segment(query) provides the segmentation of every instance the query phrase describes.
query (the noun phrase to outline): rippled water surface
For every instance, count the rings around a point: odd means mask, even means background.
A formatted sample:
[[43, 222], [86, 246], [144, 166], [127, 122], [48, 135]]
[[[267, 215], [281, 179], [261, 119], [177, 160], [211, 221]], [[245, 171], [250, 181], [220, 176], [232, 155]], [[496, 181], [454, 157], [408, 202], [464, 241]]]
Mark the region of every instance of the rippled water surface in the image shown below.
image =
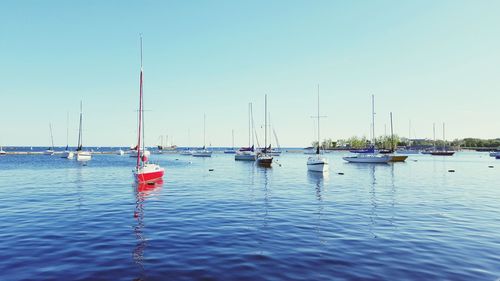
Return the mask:
[[453, 157], [411, 156], [406, 162], [388, 165], [348, 164], [341, 159], [342, 153], [328, 153], [331, 165], [329, 174], [321, 175], [306, 172], [306, 155], [291, 153], [280, 156], [272, 169], [256, 167], [253, 163], [233, 161], [233, 155], [216, 154], [211, 158], [197, 158], [175, 155], [156, 155], [152, 157], [167, 169], [163, 184], [156, 186], [139, 186], [134, 184], [131, 172], [135, 161], [127, 156], [97, 155], [86, 166], [54, 156], [12, 155], [0, 157], [0, 204], [2, 215], [0, 222], [0, 276], [2, 280], [249, 280], [404, 280], [498, 280], [500, 273], [500, 161], [483, 154], [462, 152]]

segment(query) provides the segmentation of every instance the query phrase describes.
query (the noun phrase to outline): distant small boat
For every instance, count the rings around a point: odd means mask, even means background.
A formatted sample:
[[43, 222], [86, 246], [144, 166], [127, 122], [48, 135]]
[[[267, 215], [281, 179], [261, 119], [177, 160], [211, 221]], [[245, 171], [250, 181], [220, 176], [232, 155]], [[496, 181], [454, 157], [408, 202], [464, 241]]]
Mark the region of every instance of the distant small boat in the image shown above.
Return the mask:
[[236, 152], [236, 150], [234, 148], [234, 128], [232, 131], [232, 147], [233, 148], [224, 150], [224, 154], [235, 154]]
[[69, 159], [73, 159], [74, 158], [74, 154], [73, 152], [69, 150], [69, 111], [67, 114], [67, 144], [65, 150], [61, 155], [61, 158]]
[[186, 150], [182, 150], [180, 153], [180, 155], [187, 156], [191, 156], [193, 153], [193, 151], [189, 149], [184, 149]]
[[390, 155], [390, 158], [391, 156], [390, 162], [405, 162], [405, 160], [409, 157], [405, 155]]
[[353, 156], [343, 157], [343, 159], [349, 162], [356, 163], [386, 163], [390, 162], [392, 158], [388, 155], [370, 154], [360, 154]]
[[73, 159], [74, 158], [74, 154], [71, 150], [70, 152], [66, 147], [66, 150], [65, 151], [61, 153], [61, 158], [69, 159]]
[[46, 150], [43, 154], [46, 155], [54, 155], [54, 145], [52, 129], [51, 123], [49, 123], [50, 134], [51, 138], [51, 147]]
[[500, 155], [500, 152], [490, 152], [489, 156], [494, 157], [495, 157]]
[[455, 151], [447, 150], [446, 147], [445, 130], [445, 123], [443, 123], [443, 146], [441, 150], [435, 150], [430, 153], [431, 155], [436, 156], [453, 156], [455, 153]]
[[204, 113], [204, 120], [203, 139], [204, 139], [203, 142], [204, 144], [202, 148], [193, 152], [192, 155], [194, 157], [211, 157], [212, 155], [212, 151], [207, 150], [206, 147], [205, 143], [206, 141], [206, 116]]
[[242, 147], [236, 152], [235, 156], [235, 160], [242, 161], [254, 161], [257, 159], [257, 155], [255, 151], [254, 139], [254, 135], [253, 116], [252, 103], [248, 103], [248, 147]]
[[263, 151], [257, 155], [256, 163], [261, 166], [267, 167], [271, 167], [273, 161], [273, 157], [272, 156], [268, 154], [267, 139], [267, 129], [268, 131], [267, 118], [268, 115], [267, 110], [267, 95], [265, 95], [265, 112], [264, 110], [265, 115], [264, 132], [265, 130], [264, 147]]
[[[138, 150], [135, 146], [135, 148], [131, 148], [128, 153], [130, 157], [132, 157], [136, 158], [138, 155]], [[151, 153], [150, 151], [145, 148], [139, 153], [141, 153], [141, 157], [144, 156], [149, 157]]]
[[349, 152], [354, 153], [360, 154], [361, 153], [373, 153], [371, 154], [375, 153], [375, 148], [373, 147], [368, 147], [370, 148], [358, 149], [349, 150]]
[[419, 150], [413, 149], [400, 149], [395, 151], [396, 154], [419, 154], [420, 152]]
[[317, 116], [314, 116], [314, 118], [317, 118], [317, 139], [316, 156], [312, 156], [308, 158], [307, 163], [307, 167], [308, 171], [319, 172], [324, 172], [328, 171], [329, 167], [329, 163], [327, 159], [321, 156], [320, 151], [320, 117], [321, 119], [320, 112], [320, 107], [319, 90], [319, 86], [318, 84], [317, 103]]
[[254, 150], [253, 147], [251, 148], [242, 148], [236, 152], [235, 156], [235, 160], [246, 161], [254, 161], [257, 159], [257, 155]]
[[124, 155], [124, 151], [120, 148], [116, 153], [116, 154], [121, 156]]
[[453, 156], [455, 152], [456, 151], [448, 151], [444, 150], [446, 151], [432, 151], [430, 154], [434, 156]]
[[6, 152], [4, 151], [2, 146], [0, 146], [0, 155], [6, 155]]
[[316, 153], [316, 149], [313, 147], [308, 147], [304, 148], [304, 154], [309, 155], [317, 154]]
[[193, 154], [190, 154], [194, 157], [211, 157], [212, 155], [212, 151], [207, 150], [205, 147], [202, 148], [191, 153]]
[[82, 146], [83, 140], [83, 133], [82, 135], [83, 130], [82, 123], [83, 117], [82, 100], [80, 103], [80, 115], [79, 128], [78, 145], [76, 151], [76, 160], [80, 162], [85, 162], [91, 160], [92, 156], [90, 151], [87, 151], [83, 150], [83, 144]]
[[371, 152], [365, 152], [359, 153], [355, 156], [351, 156], [343, 157], [344, 160], [349, 162], [356, 163], [386, 163], [391, 162], [392, 156], [388, 155], [378, 154], [375, 153], [375, 121], [374, 100], [374, 95], [372, 95], [372, 146], [366, 150]]

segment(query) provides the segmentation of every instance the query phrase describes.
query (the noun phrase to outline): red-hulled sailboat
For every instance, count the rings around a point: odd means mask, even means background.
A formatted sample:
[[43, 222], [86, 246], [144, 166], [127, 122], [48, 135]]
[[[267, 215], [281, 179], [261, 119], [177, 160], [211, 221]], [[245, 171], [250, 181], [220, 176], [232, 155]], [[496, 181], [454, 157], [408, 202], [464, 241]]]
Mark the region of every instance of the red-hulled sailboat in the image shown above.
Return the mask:
[[154, 182], [162, 179], [164, 174], [164, 168], [162, 168], [157, 164], [149, 163], [148, 159], [147, 154], [142, 155], [141, 150], [145, 152], [144, 137], [144, 124], [143, 95], [143, 76], [142, 53], [142, 34], [140, 38], [141, 50], [141, 57], [140, 80], [140, 92], [138, 124], [138, 129], [137, 158], [136, 167], [133, 171], [135, 180], [140, 183], [149, 182]]

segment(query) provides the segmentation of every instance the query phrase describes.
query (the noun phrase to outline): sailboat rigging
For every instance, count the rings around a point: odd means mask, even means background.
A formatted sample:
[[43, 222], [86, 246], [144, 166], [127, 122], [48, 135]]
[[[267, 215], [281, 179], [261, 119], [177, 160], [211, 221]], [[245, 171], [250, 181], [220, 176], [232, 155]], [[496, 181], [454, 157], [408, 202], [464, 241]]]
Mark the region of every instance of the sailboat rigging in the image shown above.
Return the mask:
[[142, 34], [140, 37], [140, 86], [139, 101], [138, 124], [138, 135], [137, 146], [136, 166], [133, 172], [136, 182], [140, 183], [149, 182], [153, 182], [162, 179], [164, 174], [164, 168], [160, 167], [160, 165], [149, 162], [148, 156], [146, 154], [142, 155], [141, 150], [145, 150], [144, 137], [145, 133], [144, 126], [143, 87], [143, 64], [142, 41]]

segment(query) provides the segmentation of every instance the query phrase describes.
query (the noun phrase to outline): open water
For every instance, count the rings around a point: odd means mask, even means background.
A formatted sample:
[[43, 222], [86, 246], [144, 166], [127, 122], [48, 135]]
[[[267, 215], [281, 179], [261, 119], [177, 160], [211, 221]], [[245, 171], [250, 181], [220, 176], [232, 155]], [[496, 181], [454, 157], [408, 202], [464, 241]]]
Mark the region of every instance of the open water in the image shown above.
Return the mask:
[[290, 153], [277, 157], [273, 168], [262, 168], [247, 162], [234, 162], [234, 155], [214, 154], [212, 158], [195, 158], [177, 155], [153, 155], [152, 159], [157, 161], [167, 170], [164, 182], [155, 186], [134, 184], [131, 171], [136, 160], [124, 155], [95, 155], [86, 166], [55, 156], [33, 155], [9, 155], [0, 157], [0, 280], [384, 280], [498, 280], [500, 276], [500, 162], [484, 153], [459, 152], [454, 157], [439, 157], [427, 155], [410, 156], [406, 163], [382, 164], [349, 164], [342, 160], [343, 153], [326, 154], [330, 161], [330, 172], [324, 175], [306, 172], [306, 154]]

